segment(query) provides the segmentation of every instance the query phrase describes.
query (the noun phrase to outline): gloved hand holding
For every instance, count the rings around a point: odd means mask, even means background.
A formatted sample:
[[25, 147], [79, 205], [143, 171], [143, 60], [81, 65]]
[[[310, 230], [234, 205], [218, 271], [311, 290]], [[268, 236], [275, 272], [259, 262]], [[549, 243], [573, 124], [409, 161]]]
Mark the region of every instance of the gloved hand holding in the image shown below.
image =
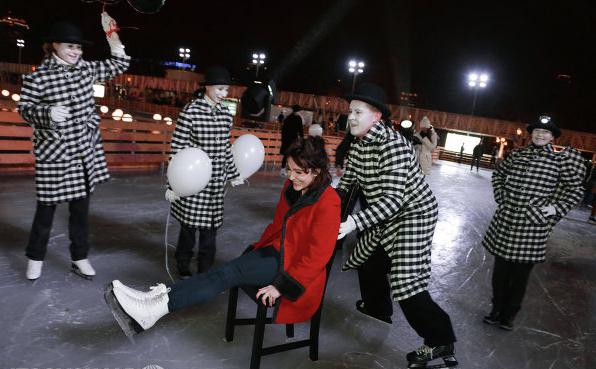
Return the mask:
[[341, 223], [340, 226], [339, 231], [338, 240], [343, 238], [348, 234], [355, 230], [356, 230], [356, 224], [354, 220], [351, 215], [349, 215], [346, 221]]
[[552, 205], [548, 205], [546, 206], [545, 206], [540, 209], [544, 216], [546, 217], [555, 216], [557, 213], [555, 207]]
[[124, 47], [117, 33], [119, 29], [115, 20], [105, 12], [101, 12], [101, 19], [102, 27], [106, 35], [106, 37], [112, 53], [119, 55], [125, 55]]
[[171, 203], [180, 199], [180, 196], [170, 189], [167, 189], [165, 193], [165, 199]]
[[234, 187], [244, 184], [245, 180], [244, 178], [240, 177], [237, 178], [230, 181], [230, 182], [233, 188]]
[[52, 106], [50, 109], [50, 117], [52, 121], [58, 123], [63, 122], [69, 119], [71, 114], [69, 108], [62, 106]]

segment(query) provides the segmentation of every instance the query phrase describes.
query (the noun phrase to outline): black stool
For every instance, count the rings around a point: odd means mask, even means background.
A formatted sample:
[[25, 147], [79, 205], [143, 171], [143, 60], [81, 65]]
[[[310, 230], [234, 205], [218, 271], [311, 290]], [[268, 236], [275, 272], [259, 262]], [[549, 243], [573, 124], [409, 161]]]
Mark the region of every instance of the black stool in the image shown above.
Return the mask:
[[[320, 306], [310, 320], [310, 331], [309, 338], [301, 340], [268, 347], [263, 347], [265, 325], [273, 323], [272, 318], [267, 316], [268, 307], [263, 305], [261, 301], [256, 299], [256, 294], [259, 288], [252, 286], [235, 287], [230, 289], [225, 334], [225, 338], [227, 342], [231, 342], [234, 337], [234, 330], [237, 325], [255, 325], [251, 358], [250, 369], [259, 369], [260, 365], [261, 357], [267, 355], [309, 346], [309, 356], [312, 361], [318, 360], [319, 330], [324, 297], [331, 269], [335, 255], [334, 252], [325, 268], [327, 272], [325, 286]], [[236, 318], [236, 314], [239, 288], [243, 290], [257, 305], [257, 312], [255, 318]], [[286, 336], [289, 338], [294, 337], [294, 324], [286, 324]]]

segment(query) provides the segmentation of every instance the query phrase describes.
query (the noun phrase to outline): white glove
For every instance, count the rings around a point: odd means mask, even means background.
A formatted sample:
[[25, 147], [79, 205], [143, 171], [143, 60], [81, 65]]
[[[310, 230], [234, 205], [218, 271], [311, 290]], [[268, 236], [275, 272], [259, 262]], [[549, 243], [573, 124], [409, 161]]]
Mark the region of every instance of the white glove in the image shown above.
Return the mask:
[[171, 203], [180, 199], [180, 196], [173, 191], [174, 190], [167, 189], [165, 193], [165, 199]]
[[230, 181], [230, 182], [233, 188], [234, 187], [244, 184], [245, 180], [244, 178], [240, 177], [237, 178]]
[[552, 205], [547, 205], [549, 206], [545, 206], [540, 209], [544, 216], [546, 217], [555, 216], [557, 213], [555, 207]]
[[101, 12], [101, 19], [102, 27], [106, 35], [106, 37], [112, 53], [119, 55], [125, 55], [124, 47], [119, 38], [117, 32], [119, 29], [115, 20], [105, 12]]
[[351, 215], [349, 215], [346, 221], [341, 223], [340, 226], [339, 231], [338, 240], [343, 238], [348, 234], [355, 230], [356, 230], [356, 224], [354, 220]]
[[69, 108], [62, 106], [52, 106], [50, 109], [50, 116], [52, 121], [58, 123], [63, 122], [69, 119], [71, 114]]

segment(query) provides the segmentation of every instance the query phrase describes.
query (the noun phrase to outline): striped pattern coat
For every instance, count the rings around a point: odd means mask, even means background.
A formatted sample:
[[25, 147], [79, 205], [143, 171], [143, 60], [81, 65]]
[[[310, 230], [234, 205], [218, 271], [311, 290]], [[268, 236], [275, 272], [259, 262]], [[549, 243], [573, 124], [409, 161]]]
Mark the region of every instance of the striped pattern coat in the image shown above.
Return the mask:
[[[73, 66], [59, 64], [54, 57], [46, 58], [35, 72], [23, 76], [23, 83], [18, 110], [24, 120], [30, 123], [33, 128], [33, 141], [35, 160], [37, 200], [46, 205], [83, 198], [94, 191], [95, 185], [109, 179], [99, 128], [100, 119], [96, 112], [95, 101], [93, 95], [93, 84], [97, 81], [106, 81], [127, 70], [131, 57], [113, 55], [110, 59], [103, 61], [85, 61], [81, 59]], [[59, 123], [53, 122], [50, 117], [51, 106], [64, 106], [70, 109], [71, 117], [67, 121]]]
[[358, 230], [364, 231], [343, 269], [356, 268], [363, 264], [377, 247], [383, 247], [391, 259], [390, 281], [393, 299], [397, 301], [406, 299], [427, 289], [431, 271], [431, 245], [438, 214], [437, 201], [426, 182], [410, 143], [396, 131], [378, 121], [363, 138], [355, 141], [350, 148], [346, 170], [338, 185], [339, 192], [347, 191], [353, 183], [357, 182], [366, 197], [369, 207], [353, 216]]
[[185, 197], [172, 203], [171, 210], [174, 217], [181, 223], [189, 227], [210, 228], [216, 228], [221, 227], [223, 220], [225, 181], [241, 177], [234, 163], [231, 148], [231, 140], [232, 116], [226, 107], [220, 104], [213, 106], [208, 103], [205, 97], [194, 100], [186, 105], [179, 115], [171, 144], [171, 156], [175, 155], [179, 150], [189, 147], [199, 148], [207, 154], [212, 161], [212, 174], [211, 179], [205, 188], [196, 195]]
[[[581, 200], [583, 192], [581, 186], [585, 169], [580, 152], [575, 149], [568, 148], [556, 153], [550, 144], [543, 147], [532, 146], [512, 151], [493, 174], [492, 180], [497, 208], [482, 243], [490, 253], [512, 262], [527, 263], [538, 263], [545, 261], [546, 244], [554, 225], [575, 205]], [[548, 218], [539, 210], [546, 205], [554, 205], [557, 215]]]

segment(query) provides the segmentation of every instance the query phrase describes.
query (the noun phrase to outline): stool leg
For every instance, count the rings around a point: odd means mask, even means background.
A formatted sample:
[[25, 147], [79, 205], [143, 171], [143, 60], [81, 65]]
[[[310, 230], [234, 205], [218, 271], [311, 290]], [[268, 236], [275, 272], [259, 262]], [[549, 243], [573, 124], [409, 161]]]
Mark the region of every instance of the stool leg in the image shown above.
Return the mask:
[[321, 307], [319, 309], [313, 318], [311, 318], [310, 333], [310, 337], [309, 356], [312, 361], [318, 361], [319, 332], [321, 315]]
[[266, 318], [267, 308], [259, 302], [258, 306], [254, 332], [252, 352], [251, 358], [250, 369], [260, 369], [260, 362], [262, 354], [263, 341], [264, 337], [264, 333], [266, 322]]
[[238, 286], [229, 290], [229, 298], [227, 315], [225, 333], [225, 338], [227, 342], [233, 341], [234, 335], [235, 325], [235, 321], [237, 309], [238, 291]]
[[291, 338], [295, 337], [294, 336], [294, 325], [292, 324], [286, 324], [286, 337]]

